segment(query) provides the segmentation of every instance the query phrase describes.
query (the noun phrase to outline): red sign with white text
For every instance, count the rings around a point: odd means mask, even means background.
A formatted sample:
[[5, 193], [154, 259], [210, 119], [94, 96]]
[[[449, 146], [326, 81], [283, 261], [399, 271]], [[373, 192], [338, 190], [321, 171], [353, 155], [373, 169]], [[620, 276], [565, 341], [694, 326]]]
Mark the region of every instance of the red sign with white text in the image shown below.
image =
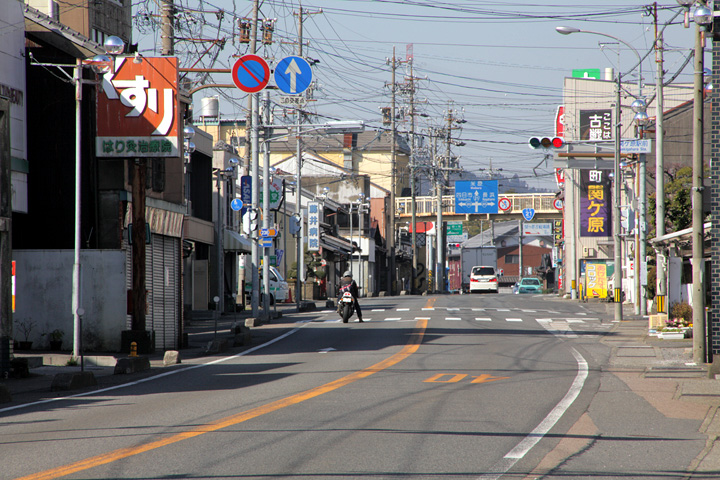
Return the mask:
[[178, 157], [179, 133], [178, 62], [176, 57], [142, 57], [140, 62], [136, 63], [132, 57], [124, 57], [116, 59], [114, 73], [107, 73], [103, 77], [97, 100], [97, 130], [96, 153], [98, 157]]

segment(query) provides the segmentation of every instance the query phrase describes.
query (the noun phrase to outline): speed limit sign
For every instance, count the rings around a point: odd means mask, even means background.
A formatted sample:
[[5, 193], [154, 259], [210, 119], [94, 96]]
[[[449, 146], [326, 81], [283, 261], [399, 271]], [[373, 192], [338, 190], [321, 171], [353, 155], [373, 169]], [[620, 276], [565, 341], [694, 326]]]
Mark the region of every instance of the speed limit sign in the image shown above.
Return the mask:
[[553, 201], [553, 206], [558, 210], [562, 210], [563, 208], [563, 200], [558, 198]]
[[503, 197], [498, 200], [498, 208], [503, 211], [509, 211], [512, 205], [510, 199], [506, 197]]

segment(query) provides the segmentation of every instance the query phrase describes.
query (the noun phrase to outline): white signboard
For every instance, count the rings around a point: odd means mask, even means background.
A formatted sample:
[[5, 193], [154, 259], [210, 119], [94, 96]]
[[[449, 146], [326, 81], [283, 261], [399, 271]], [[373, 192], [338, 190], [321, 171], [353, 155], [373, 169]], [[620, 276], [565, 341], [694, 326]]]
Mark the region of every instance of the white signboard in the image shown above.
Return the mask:
[[651, 153], [651, 139], [636, 139], [634, 140], [621, 140], [620, 145], [621, 153], [627, 154], [646, 153]]
[[308, 251], [319, 251], [320, 245], [319, 241], [320, 239], [320, 204], [317, 202], [308, 202]]
[[552, 236], [552, 223], [523, 223], [523, 235], [542, 236]]
[[448, 235], [447, 234], [446, 239], [448, 243], [461, 243], [465, 241], [469, 238], [468, 232], [463, 232], [462, 234], [458, 235]]

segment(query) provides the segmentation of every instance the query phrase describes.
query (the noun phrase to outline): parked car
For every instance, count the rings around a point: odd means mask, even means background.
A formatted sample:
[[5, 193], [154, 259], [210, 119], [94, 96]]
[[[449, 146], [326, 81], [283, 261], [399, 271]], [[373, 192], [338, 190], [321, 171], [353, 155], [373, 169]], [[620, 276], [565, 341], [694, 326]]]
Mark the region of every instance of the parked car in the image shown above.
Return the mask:
[[471, 271], [470, 278], [469, 293], [487, 291], [498, 293], [498, 274], [496, 268], [492, 266], [474, 266]]
[[531, 277], [527, 277], [519, 279], [521, 280], [513, 286], [513, 294], [530, 293], [542, 293], [542, 285], [541, 281], [537, 278]]

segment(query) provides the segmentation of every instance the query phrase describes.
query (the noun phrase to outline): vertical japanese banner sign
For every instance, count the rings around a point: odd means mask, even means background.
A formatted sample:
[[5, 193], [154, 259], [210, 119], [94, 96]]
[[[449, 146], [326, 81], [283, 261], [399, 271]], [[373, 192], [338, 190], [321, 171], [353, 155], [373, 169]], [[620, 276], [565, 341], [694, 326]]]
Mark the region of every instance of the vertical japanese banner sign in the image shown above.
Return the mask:
[[98, 93], [97, 106], [97, 125], [96, 156], [101, 157], [179, 157], [179, 133], [178, 65], [176, 57], [142, 57], [142, 61], [137, 63], [131, 58], [122, 57], [116, 60], [114, 73], [103, 74], [102, 87]]
[[612, 234], [611, 229], [612, 217], [611, 219], [610, 171], [606, 170], [581, 170], [580, 195], [580, 237], [610, 237]]
[[320, 222], [319, 215], [320, 208], [318, 202], [308, 202], [308, 251], [319, 251], [320, 246], [319, 239], [320, 241], [319, 222]]
[[612, 140], [613, 136], [612, 113], [610, 109], [604, 109], [600, 110], [580, 110], [580, 140]]

